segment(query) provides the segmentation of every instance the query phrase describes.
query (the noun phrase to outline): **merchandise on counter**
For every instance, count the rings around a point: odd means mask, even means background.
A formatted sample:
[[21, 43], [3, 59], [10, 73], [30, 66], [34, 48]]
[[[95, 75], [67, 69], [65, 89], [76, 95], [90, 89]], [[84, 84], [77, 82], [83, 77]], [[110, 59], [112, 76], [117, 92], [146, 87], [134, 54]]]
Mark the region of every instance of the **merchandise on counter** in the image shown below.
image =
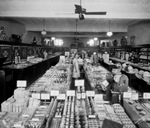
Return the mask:
[[35, 82], [29, 90], [31, 91], [29, 92], [50, 92], [52, 90], [59, 90], [60, 93], [65, 93], [68, 89], [69, 91], [71, 80], [71, 65], [69, 64], [64, 65], [66, 64], [61, 65], [59, 64], [55, 66], [56, 67], [51, 68], [48, 70], [47, 71], [42, 77]]

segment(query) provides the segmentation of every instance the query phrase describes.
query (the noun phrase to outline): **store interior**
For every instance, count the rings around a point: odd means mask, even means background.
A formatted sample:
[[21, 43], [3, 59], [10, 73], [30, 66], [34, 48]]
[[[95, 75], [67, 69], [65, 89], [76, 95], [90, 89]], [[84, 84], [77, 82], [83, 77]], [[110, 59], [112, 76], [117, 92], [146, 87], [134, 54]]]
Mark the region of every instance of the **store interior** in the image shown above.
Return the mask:
[[57, 0], [4, 0], [0, 2], [0, 93], [0, 128], [150, 128], [150, 38], [150, 0]]

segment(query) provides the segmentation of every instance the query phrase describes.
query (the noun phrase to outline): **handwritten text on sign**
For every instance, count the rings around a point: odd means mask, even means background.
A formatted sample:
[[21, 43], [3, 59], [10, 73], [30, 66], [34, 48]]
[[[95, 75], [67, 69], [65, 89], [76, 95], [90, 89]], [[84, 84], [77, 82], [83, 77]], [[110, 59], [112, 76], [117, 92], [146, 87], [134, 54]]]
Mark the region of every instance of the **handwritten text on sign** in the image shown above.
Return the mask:
[[150, 99], [150, 93], [143, 93], [143, 99]]
[[23, 80], [18, 80], [17, 83], [17, 87], [20, 87], [25, 88], [27, 85], [27, 81]]
[[84, 80], [75, 80], [75, 86], [84, 86]]

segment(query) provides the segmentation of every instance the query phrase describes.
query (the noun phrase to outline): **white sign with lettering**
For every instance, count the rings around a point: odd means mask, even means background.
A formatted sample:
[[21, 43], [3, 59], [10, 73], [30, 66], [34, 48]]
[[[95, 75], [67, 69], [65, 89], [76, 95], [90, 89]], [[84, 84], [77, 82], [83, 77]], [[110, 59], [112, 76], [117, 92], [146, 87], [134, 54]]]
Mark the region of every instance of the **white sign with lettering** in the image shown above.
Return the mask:
[[131, 92], [124, 92], [123, 94], [123, 98], [125, 98], [130, 99], [132, 94]]
[[50, 94], [48, 93], [41, 93], [41, 99], [44, 100], [49, 100], [50, 98]]
[[51, 96], [58, 96], [59, 94], [59, 90], [51, 90]]
[[95, 92], [93, 91], [86, 91], [87, 98], [88, 97], [94, 97], [95, 96]]
[[25, 88], [27, 85], [27, 81], [25, 80], [18, 80], [17, 83], [17, 87]]
[[31, 97], [32, 95], [32, 98], [36, 99], [40, 99], [40, 93], [32, 93]]
[[68, 90], [67, 92], [67, 96], [75, 96], [75, 91], [73, 90]]
[[65, 100], [66, 96], [65, 94], [59, 94], [57, 97], [58, 100]]
[[150, 99], [150, 93], [143, 93], [143, 99]]
[[75, 86], [84, 86], [84, 80], [75, 80]]

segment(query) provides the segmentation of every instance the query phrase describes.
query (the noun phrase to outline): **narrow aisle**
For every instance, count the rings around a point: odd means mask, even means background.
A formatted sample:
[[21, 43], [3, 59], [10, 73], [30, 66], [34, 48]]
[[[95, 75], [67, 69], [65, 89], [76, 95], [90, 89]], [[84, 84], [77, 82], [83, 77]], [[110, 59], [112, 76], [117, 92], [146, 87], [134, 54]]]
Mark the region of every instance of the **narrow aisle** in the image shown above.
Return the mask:
[[[83, 69], [80, 73], [80, 78], [78, 79], [82, 79], [85, 80], [85, 90], [91, 90], [91, 88], [90, 84], [86, 78], [85, 75], [85, 71]], [[76, 89], [75, 84], [75, 80], [76, 79], [72, 78], [71, 87], [70, 85], [70, 90], [75, 90]]]

